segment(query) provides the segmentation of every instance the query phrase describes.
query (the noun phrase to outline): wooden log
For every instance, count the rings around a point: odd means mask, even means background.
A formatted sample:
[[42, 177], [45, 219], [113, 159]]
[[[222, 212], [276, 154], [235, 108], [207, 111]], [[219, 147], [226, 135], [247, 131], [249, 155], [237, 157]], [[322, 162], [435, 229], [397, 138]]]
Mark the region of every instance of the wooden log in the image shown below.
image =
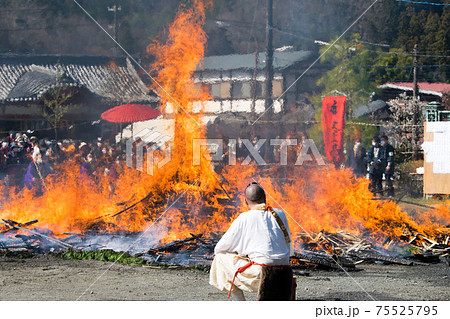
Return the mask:
[[336, 244], [337, 245], [343, 247], [350, 245], [355, 241], [351, 240], [347, 240], [337, 234], [331, 234], [333, 235], [329, 235], [328, 238], [333, 240]]
[[392, 263], [397, 264], [406, 265], [410, 266], [414, 264], [414, 261], [408, 260], [403, 259], [395, 257], [391, 257], [377, 254], [364, 252], [348, 252], [347, 256], [352, 257], [354, 257], [365, 260], [374, 260]]
[[417, 253], [412, 256], [407, 257], [412, 259], [411, 260], [416, 264], [423, 265], [428, 265], [431, 263], [439, 263], [440, 261], [440, 255], [436, 254], [425, 254]]
[[27, 245], [15, 243], [15, 244], [8, 245], [4, 244], [2, 244], [0, 245], [0, 249], [6, 250], [24, 248], [30, 248]]
[[205, 260], [212, 261], [214, 259], [214, 255], [211, 254], [207, 255], [200, 255], [192, 254], [189, 256], [198, 260]]
[[182, 240], [176, 240], [164, 245], [150, 249], [147, 253], [154, 254], [158, 252], [172, 252], [178, 250], [185, 244], [192, 241], [197, 240], [202, 237], [203, 234], [196, 235], [190, 234], [193, 236]]
[[354, 270], [354, 265], [353, 263], [353, 267], [349, 267], [339, 264], [339, 262], [331, 258], [327, 258], [305, 254], [303, 254], [295, 252], [293, 257], [292, 255], [290, 258], [295, 259], [316, 265], [319, 267], [327, 269], [345, 270], [346, 271]]
[[408, 244], [410, 244], [416, 240], [417, 239], [417, 235], [414, 235], [408, 242]]
[[433, 245], [430, 247], [434, 247], [433, 246], [438, 244], [437, 242], [433, 240], [428, 238], [422, 234], [419, 235], [423, 238], [423, 239]]
[[325, 259], [325, 260], [336, 261], [341, 265], [349, 268], [353, 268], [355, 265], [352, 259], [350, 259], [342, 255], [333, 254], [325, 253], [327, 252], [315, 251], [305, 251], [305, 255], [312, 256]]
[[[25, 227], [29, 226], [38, 222], [38, 220], [37, 219], [24, 223], [20, 223], [10, 220], [7, 219], [6, 221], [8, 221], [13, 224], [21, 227]], [[11, 227], [5, 230], [1, 231], [0, 230], [0, 234], [3, 234], [9, 232], [13, 230], [17, 230], [17, 228]]]
[[26, 243], [19, 243], [15, 242], [11, 244], [8, 244], [8, 245], [3, 242], [0, 241], [0, 250], [3, 250], [10, 253], [19, 252], [25, 252], [30, 250], [30, 249]]
[[327, 235], [323, 233], [319, 233], [319, 238], [323, 239], [328, 242], [334, 244], [336, 246], [340, 246], [340, 244], [332, 239], [331, 236], [327, 236]]
[[372, 245], [367, 243], [363, 240], [360, 240], [362, 241], [356, 243], [349, 247], [344, 251], [347, 253], [353, 251], [359, 251], [363, 249], [367, 249], [371, 247]]
[[20, 229], [33, 234], [51, 241], [57, 243], [57, 244], [66, 248], [71, 248], [71, 249], [75, 248], [71, 245], [63, 242], [55, 238], [50, 237], [34, 231], [24, 228], [20, 226], [8, 223], [3, 219], [6, 223], [0, 222], [0, 224], [6, 225], [12, 227]]

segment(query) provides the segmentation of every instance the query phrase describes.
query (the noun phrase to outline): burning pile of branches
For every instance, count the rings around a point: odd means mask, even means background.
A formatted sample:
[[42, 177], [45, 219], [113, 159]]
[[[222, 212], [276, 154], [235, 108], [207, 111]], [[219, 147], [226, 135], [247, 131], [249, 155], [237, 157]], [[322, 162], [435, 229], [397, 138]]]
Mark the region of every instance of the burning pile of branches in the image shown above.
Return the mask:
[[[139, 258], [148, 263], [155, 263], [171, 265], [175, 264], [187, 266], [200, 265], [209, 265], [212, 260], [215, 245], [222, 236], [223, 232], [211, 232], [207, 235], [190, 233], [188, 237], [167, 242], [163, 242], [148, 237], [145, 232], [113, 233], [99, 233], [93, 230], [82, 233], [65, 233], [57, 239], [50, 230], [37, 227], [30, 228], [39, 221], [33, 220], [22, 224], [12, 220], [4, 219], [1, 223], [4, 227], [0, 234], [6, 239], [1, 241], [0, 250], [11, 252], [26, 251], [36, 253], [42, 253], [68, 251], [86, 251], [111, 249], [121, 251], [130, 251], [131, 246], [134, 246], [134, 256]], [[399, 238], [388, 240], [380, 245], [370, 240], [342, 230], [334, 233], [323, 231], [317, 233], [299, 232], [293, 234], [292, 239], [296, 246], [300, 245], [291, 258], [291, 265], [296, 269], [306, 269], [315, 268], [320, 269], [354, 271], [359, 269], [355, 266], [362, 262], [374, 262], [392, 264], [411, 265], [438, 262], [442, 259], [448, 261], [450, 254], [450, 230], [446, 229], [446, 235], [441, 231], [439, 242], [419, 233], [406, 232]]]

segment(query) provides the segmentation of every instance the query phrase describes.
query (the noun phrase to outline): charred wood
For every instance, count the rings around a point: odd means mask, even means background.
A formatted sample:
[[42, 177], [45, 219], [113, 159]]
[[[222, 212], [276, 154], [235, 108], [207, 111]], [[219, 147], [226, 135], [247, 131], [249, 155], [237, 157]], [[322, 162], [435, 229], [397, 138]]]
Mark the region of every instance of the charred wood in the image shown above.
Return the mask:
[[412, 260], [414, 263], [419, 264], [426, 265], [432, 263], [439, 263], [440, 261], [440, 254], [422, 254], [418, 253], [411, 256], [409, 256], [408, 259]]
[[410, 260], [407, 260], [395, 257], [391, 257], [372, 253], [362, 252], [350, 252], [347, 254], [349, 257], [353, 257], [361, 259], [366, 261], [370, 260], [396, 264], [406, 265], [410, 266], [414, 264], [414, 262]]
[[[6, 222], [10, 222], [8, 223], [22, 227], [26, 227], [29, 226], [38, 222], [38, 220], [37, 219], [24, 223], [20, 223], [10, 220], [6, 219], [2, 219]], [[19, 229], [17, 228], [11, 227], [5, 230], [1, 231], [0, 230], [0, 234], [2, 234], [15, 230]]]
[[356, 270], [354, 263], [343, 265], [337, 260], [330, 257], [324, 257], [315, 255], [303, 254], [295, 252], [293, 257], [292, 255], [290, 260], [296, 261], [301, 263], [304, 262], [304, 263], [316, 265], [318, 268], [348, 271]]
[[150, 254], [154, 254], [160, 252], [171, 252], [176, 251], [180, 249], [186, 244], [193, 241], [198, 240], [202, 237], [203, 234], [195, 235], [191, 234], [192, 236], [188, 238], [181, 240], [176, 240], [164, 245], [150, 249], [148, 252]]
[[8, 223], [8, 221], [3, 219], [3, 220], [5, 223], [0, 222], [2, 224], [12, 227], [20, 229], [38, 236], [45, 239], [49, 240], [57, 244], [66, 248], [72, 248], [73, 250], [73, 246], [57, 239], [34, 231], [28, 229], [17, 225], [11, 224], [13, 223]]

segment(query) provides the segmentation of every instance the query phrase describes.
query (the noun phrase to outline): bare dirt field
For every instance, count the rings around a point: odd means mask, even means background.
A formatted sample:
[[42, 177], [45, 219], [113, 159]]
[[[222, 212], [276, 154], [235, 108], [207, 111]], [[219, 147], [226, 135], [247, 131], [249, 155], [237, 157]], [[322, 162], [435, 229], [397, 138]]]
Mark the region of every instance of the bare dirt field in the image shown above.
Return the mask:
[[[66, 260], [50, 255], [37, 255], [31, 258], [20, 259], [16, 257], [0, 257], [0, 300], [36, 300], [43, 301], [62, 300], [66, 301], [77, 300], [106, 300], [187, 301], [218, 301], [227, 300], [226, 293], [220, 292], [208, 284], [208, 272], [175, 268], [171, 269], [109, 263], [91, 260]], [[450, 300], [450, 267], [444, 263], [425, 266], [412, 266], [365, 264], [357, 265], [362, 271], [352, 272], [348, 275], [342, 272], [330, 271], [307, 270], [301, 276], [297, 276], [297, 300], [373, 300]], [[256, 300], [256, 294], [246, 294], [247, 300]]]

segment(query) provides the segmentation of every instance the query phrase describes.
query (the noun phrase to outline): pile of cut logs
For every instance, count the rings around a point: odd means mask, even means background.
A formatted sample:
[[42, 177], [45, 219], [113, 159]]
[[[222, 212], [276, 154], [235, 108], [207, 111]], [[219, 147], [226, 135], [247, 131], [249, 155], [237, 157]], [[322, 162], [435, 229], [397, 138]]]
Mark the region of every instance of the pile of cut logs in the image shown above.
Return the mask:
[[[355, 266], [363, 262], [371, 262], [408, 265], [426, 264], [443, 261], [450, 262], [450, 235], [442, 235], [439, 240], [429, 238], [422, 234], [407, 234], [402, 238], [385, 242], [382, 247], [376, 246], [368, 240], [344, 231], [333, 233], [323, 231], [318, 233], [299, 233], [293, 234], [293, 241], [303, 248], [297, 250], [291, 258], [291, 264], [294, 269], [319, 269], [349, 271], [361, 270]], [[38, 221], [34, 220], [24, 223], [19, 223], [11, 220], [3, 219], [0, 235], [0, 251], [7, 251], [11, 252], [26, 251], [37, 253], [57, 252], [71, 249], [76, 251], [105, 249], [110, 241], [114, 239], [127, 239], [132, 242], [139, 240], [142, 236], [143, 232], [113, 234], [109, 233], [102, 234], [90, 232], [81, 234], [77, 233], [65, 233], [66, 238], [55, 238], [51, 231], [41, 228], [33, 228]], [[186, 238], [144, 249], [134, 255], [151, 263], [184, 265], [182, 266], [210, 265], [213, 258], [214, 247], [224, 233], [211, 233], [208, 237], [198, 234], [191, 234]], [[401, 249], [404, 256], [398, 251], [393, 253], [394, 248]], [[94, 235], [96, 239], [95, 245], [91, 239]]]

